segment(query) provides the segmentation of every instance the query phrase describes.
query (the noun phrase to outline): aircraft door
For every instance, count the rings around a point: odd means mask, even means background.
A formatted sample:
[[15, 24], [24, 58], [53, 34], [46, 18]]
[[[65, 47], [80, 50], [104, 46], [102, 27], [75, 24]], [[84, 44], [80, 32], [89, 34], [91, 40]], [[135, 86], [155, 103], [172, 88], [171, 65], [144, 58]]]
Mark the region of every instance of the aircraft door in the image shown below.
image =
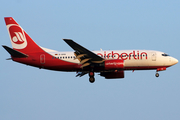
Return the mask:
[[40, 56], [40, 63], [43, 64], [45, 63], [45, 56], [46, 55], [42, 54]]
[[156, 61], [156, 54], [157, 53], [153, 52], [151, 54], [152, 61]]

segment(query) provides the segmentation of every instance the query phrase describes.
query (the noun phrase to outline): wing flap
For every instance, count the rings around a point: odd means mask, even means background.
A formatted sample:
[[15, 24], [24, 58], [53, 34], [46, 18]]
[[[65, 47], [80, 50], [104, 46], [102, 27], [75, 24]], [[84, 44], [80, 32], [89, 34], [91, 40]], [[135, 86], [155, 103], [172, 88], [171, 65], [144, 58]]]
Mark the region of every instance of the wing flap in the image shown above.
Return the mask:
[[90, 63], [85, 63], [80, 67], [82, 68], [90, 65]]
[[88, 59], [84, 59], [78, 64], [83, 64], [91, 59], [92, 58], [86, 58]]

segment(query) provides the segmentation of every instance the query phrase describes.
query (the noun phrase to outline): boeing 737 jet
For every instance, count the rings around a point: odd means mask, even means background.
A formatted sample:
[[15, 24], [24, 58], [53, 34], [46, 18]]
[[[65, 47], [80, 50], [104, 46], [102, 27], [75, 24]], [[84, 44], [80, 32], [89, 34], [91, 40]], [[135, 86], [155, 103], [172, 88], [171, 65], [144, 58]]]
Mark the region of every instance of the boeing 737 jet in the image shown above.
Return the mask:
[[174, 58], [163, 52], [150, 50], [111, 50], [103, 51], [105, 50], [97, 51], [91, 51], [70, 39], [62, 39], [75, 51], [69, 52], [60, 52], [42, 47], [38, 46], [23, 29], [12, 17], [4, 17], [5, 21], [12, 45], [13, 48], [3, 45], [4, 49], [11, 55], [11, 58], [13, 61], [32, 66], [45, 69], [59, 71], [73, 72], [77, 72], [76, 78], [78, 76], [80, 77], [86, 74], [90, 75], [89, 76], [89, 80], [92, 84], [95, 80], [94, 73], [99, 73], [99, 75], [104, 77], [107, 79], [124, 78], [124, 71], [127, 70], [156, 70], [155, 76], [159, 78], [159, 71], [162, 71], [169, 67], [178, 63], [178, 60]]

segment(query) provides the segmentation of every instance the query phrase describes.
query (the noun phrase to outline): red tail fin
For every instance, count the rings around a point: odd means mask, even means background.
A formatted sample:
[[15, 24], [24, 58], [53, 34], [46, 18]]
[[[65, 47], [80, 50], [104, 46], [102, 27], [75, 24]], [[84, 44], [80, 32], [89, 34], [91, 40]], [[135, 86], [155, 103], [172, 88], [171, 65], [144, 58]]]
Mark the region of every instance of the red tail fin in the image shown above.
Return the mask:
[[16, 50], [27, 54], [28, 53], [41, 52], [43, 51], [29, 36], [21, 27], [12, 17], [6, 17], [4, 18], [6, 23], [7, 29], [9, 33], [10, 38], [12, 45], [13, 49], [15, 49]]

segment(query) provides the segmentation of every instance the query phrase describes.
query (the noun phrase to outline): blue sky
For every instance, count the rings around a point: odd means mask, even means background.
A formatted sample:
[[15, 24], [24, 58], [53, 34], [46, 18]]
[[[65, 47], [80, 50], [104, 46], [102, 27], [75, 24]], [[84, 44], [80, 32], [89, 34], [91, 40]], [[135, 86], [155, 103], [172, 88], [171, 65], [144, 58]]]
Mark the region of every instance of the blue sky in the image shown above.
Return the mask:
[[[76, 73], [71, 73], [52, 71], [40, 69], [5, 60], [11, 56], [1, 47], [0, 68], [0, 120], [37, 120], [42, 119], [47, 120], [51, 119], [55, 120], [60, 119], [73, 120], [71, 119], [86, 120], [101, 120], [99, 119], [108, 120], [110, 119], [117, 120], [121, 119], [126, 120], [145, 120], [160, 119], [167, 120], [171, 119], [176, 120], [180, 120], [180, 104], [179, 99], [180, 87], [179, 64], [169, 68], [165, 71], [160, 72], [160, 78], [155, 78], [155, 70], [145, 71], [125, 71], [125, 79], [107, 80], [97, 74], [95, 84], [90, 84], [87, 76], [79, 78], [75, 77]], [[180, 1], [176, 0], [167, 1], [165, 0], [153, 0], [149, 1], [139, 0], [134, 1], [132, 0], [92, 0], [80, 1], [62, 0], [58, 1], [53, 0], [49, 1], [45, 0], [25, 0], [8, 0], [4, 1], [0, 1], [0, 30], [1, 36], [0, 45], [6, 45], [11, 47], [11, 43], [9, 37], [3, 17], [12, 17], [18, 22], [37, 44], [44, 47], [60, 51], [70, 51], [72, 50], [61, 38], [70, 38], [90, 50], [98, 50], [101, 48], [104, 50], [110, 50], [143, 49], [163, 51], [180, 60], [179, 52], [180, 36], [179, 37], [180, 29]]]

